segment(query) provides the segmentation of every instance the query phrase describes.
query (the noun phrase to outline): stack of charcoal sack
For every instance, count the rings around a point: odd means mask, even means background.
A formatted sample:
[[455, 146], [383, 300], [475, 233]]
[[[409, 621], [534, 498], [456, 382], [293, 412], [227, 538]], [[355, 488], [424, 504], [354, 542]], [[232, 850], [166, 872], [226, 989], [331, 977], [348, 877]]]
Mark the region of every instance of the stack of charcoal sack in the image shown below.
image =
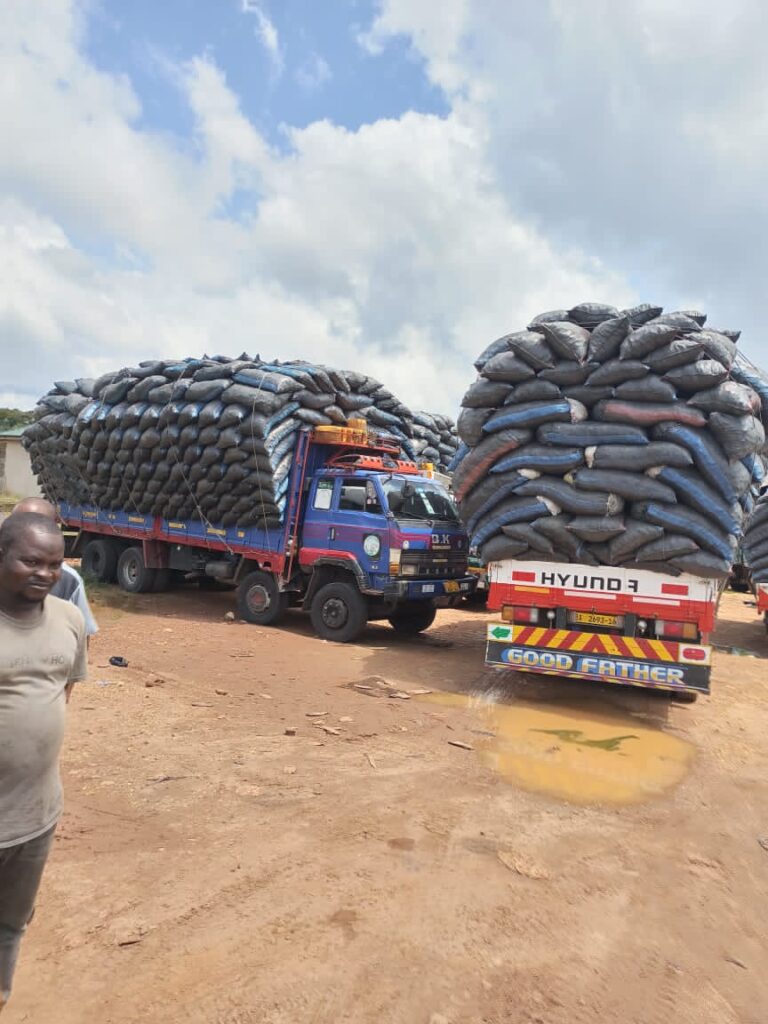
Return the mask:
[[[732, 379], [752, 389], [760, 397], [760, 418], [768, 436], [768, 374], [757, 367], [741, 353], [737, 353], [736, 361], [731, 372]], [[749, 516], [752, 512], [763, 490], [768, 482], [768, 445], [764, 445], [763, 450], [746, 463], [752, 467], [752, 490], [743, 504]]]
[[292, 461], [299, 430], [306, 426], [345, 425], [352, 419], [364, 419], [380, 436], [396, 440], [407, 457], [415, 458], [413, 413], [375, 379], [354, 371], [342, 371], [302, 362], [268, 363], [242, 355], [238, 360], [222, 356], [146, 362], [91, 380], [60, 382], [38, 403], [35, 421], [22, 436], [44, 493], [52, 500], [182, 519], [201, 519], [223, 525], [274, 527], [282, 522]]
[[456, 454], [459, 444], [454, 421], [443, 415], [418, 411], [413, 414], [412, 430], [413, 434], [412, 448], [418, 461], [432, 463], [441, 471], [447, 471]]
[[457, 427], [462, 444], [453, 463], [453, 486], [471, 540], [485, 562], [512, 559], [618, 566], [722, 580], [728, 577], [762, 466], [759, 456], [766, 444], [761, 402], [768, 398], [736, 365], [738, 332], [706, 328], [706, 316], [694, 311], [663, 313], [662, 307], [645, 305], [622, 311], [602, 304], [584, 303], [573, 308], [541, 314], [523, 330], [502, 337], [482, 352], [475, 365], [480, 375], [464, 396]]
[[[754, 481], [750, 512], [745, 531], [742, 547], [743, 562], [750, 571], [753, 583], [768, 583], [768, 452], [764, 451], [761, 456], [755, 456]], [[768, 428], [768, 375], [756, 367], [743, 357], [739, 356], [733, 371], [733, 378], [750, 387], [759, 395], [761, 400], [763, 425]]]
[[768, 491], [767, 489], [757, 501], [746, 528], [743, 544], [744, 561], [750, 572], [753, 583], [768, 583]]

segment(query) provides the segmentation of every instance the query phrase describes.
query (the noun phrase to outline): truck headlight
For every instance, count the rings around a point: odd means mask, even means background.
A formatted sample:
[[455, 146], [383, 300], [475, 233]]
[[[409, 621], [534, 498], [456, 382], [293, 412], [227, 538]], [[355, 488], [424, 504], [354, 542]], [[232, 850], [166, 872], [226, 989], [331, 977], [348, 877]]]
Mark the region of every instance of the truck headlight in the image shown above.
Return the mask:
[[402, 576], [415, 576], [417, 573], [417, 566], [412, 564], [408, 564], [404, 565], [401, 565], [400, 571]]
[[381, 539], [376, 535], [368, 535], [364, 538], [363, 545], [363, 549], [366, 555], [372, 558], [377, 557], [381, 551]]

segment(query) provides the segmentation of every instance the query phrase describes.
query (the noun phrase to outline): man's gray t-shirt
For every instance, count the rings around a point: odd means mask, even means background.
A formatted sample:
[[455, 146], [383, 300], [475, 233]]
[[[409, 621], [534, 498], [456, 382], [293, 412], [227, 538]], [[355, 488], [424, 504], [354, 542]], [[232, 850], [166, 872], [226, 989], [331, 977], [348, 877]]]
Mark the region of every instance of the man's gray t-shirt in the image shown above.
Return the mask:
[[66, 563], [63, 563], [60, 578], [50, 591], [51, 595], [72, 603], [79, 608], [84, 617], [87, 635], [92, 636], [98, 632], [98, 627], [92, 613], [87, 598], [84, 583], [80, 575]]
[[67, 684], [85, 679], [87, 672], [87, 651], [85, 627], [82, 615], [73, 604], [48, 596], [39, 615], [28, 621], [14, 619], [0, 612], [0, 849], [16, 845], [40, 836], [56, 823], [62, 811], [62, 792], [59, 774], [59, 756], [64, 734]]

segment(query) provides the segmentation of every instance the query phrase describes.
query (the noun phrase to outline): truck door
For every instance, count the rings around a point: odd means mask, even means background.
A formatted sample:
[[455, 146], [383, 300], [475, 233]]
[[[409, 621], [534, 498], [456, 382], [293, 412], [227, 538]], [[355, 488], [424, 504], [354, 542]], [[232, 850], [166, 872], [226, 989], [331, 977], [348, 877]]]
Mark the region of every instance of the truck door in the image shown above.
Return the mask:
[[302, 547], [320, 553], [327, 551], [331, 548], [331, 535], [335, 523], [334, 494], [338, 481], [331, 477], [320, 477], [311, 483], [302, 529]]
[[350, 477], [340, 480], [334, 503], [334, 522], [331, 527], [329, 547], [333, 550], [352, 554], [367, 574], [388, 574], [388, 546], [389, 524], [384, 512], [375, 480], [370, 478]]

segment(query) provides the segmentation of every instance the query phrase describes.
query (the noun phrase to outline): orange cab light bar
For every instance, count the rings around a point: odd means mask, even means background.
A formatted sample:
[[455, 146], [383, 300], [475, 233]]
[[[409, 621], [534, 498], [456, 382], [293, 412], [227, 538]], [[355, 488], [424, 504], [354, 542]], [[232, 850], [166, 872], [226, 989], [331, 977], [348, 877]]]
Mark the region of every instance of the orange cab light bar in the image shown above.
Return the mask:
[[408, 475], [418, 475], [420, 471], [418, 466], [410, 461], [392, 458], [387, 455], [373, 455], [354, 453], [345, 453], [332, 458], [327, 464], [327, 468], [332, 468], [356, 470], [375, 470]]
[[377, 451], [396, 454], [400, 454], [400, 447], [395, 440], [383, 439], [375, 432], [370, 430], [365, 420], [350, 420], [347, 427], [329, 425], [316, 427], [312, 433], [312, 440], [316, 443], [327, 445], [335, 445], [348, 447], [367, 448]]

